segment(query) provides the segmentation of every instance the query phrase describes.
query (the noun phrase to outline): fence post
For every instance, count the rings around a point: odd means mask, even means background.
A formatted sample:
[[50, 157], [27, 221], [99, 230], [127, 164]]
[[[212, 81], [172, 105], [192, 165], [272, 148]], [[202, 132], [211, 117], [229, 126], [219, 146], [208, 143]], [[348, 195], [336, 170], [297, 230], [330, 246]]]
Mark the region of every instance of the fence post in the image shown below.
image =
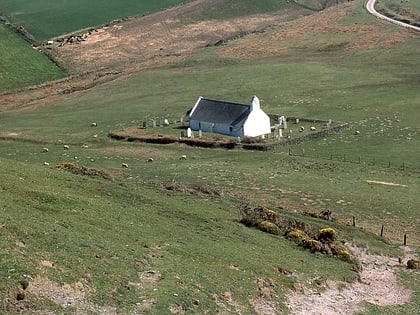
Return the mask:
[[356, 220], [354, 216], [352, 218], [352, 226], [355, 227], [356, 225]]
[[407, 244], [407, 234], [404, 234], [404, 242], [403, 243], [405, 247]]
[[381, 226], [381, 231], [380, 236], [383, 237], [384, 227], [384, 225]]

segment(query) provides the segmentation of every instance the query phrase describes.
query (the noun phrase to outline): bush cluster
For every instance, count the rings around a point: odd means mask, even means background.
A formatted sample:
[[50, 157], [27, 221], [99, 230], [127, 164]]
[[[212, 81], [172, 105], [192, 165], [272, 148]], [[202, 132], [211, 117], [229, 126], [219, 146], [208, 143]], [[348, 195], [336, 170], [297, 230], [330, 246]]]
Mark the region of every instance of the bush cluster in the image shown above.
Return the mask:
[[283, 235], [294, 242], [298, 245], [314, 253], [317, 252], [336, 257], [345, 261], [353, 263], [357, 263], [357, 259], [350, 249], [340, 242], [337, 231], [330, 227], [319, 229], [312, 225], [296, 220], [284, 218], [280, 218], [279, 214], [275, 211], [259, 206], [253, 207], [249, 205], [244, 205], [241, 210], [241, 223], [251, 227], [255, 227], [265, 232], [276, 235]]

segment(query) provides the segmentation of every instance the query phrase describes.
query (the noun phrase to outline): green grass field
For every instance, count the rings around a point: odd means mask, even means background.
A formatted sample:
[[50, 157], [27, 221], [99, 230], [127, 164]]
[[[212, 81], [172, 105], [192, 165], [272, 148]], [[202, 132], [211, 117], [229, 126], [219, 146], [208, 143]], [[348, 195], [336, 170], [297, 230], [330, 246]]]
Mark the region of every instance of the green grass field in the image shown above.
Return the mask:
[[43, 54], [38, 51], [33, 49], [28, 43], [0, 24], [0, 92], [11, 90], [25, 86], [43, 83], [43, 82], [61, 78], [65, 76], [65, 71], [61, 70]]
[[[289, 49], [279, 56], [245, 59], [222, 57], [223, 47], [212, 47], [191, 56], [178, 64], [145, 71], [138, 75], [97, 87], [86, 93], [43, 107], [0, 112], [0, 277], [0, 296], [4, 296], [3, 313], [19, 313], [18, 304], [25, 315], [48, 310], [62, 314], [74, 314], [75, 308], [63, 308], [49, 300], [47, 293], [28, 293], [21, 305], [15, 302], [18, 289], [27, 281], [42, 281], [60, 293], [63, 284], [83, 285], [89, 305], [81, 304], [79, 311], [87, 313], [105, 312], [104, 307], [115, 308], [122, 313], [166, 314], [169, 310], [186, 314], [231, 313], [254, 314], [251, 301], [261, 296], [260, 282], [270, 283], [274, 302], [279, 313], [288, 313], [283, 295], [296, 284], [317, 279], [323, 282], [327, 279], [350, 281], [357, 277], [352, 264], [303, 250], [289, 240], [246, 227], [239, 223], [241, 207], [245, 201], [277, 210], [283, 218], [298, 218], [319, 228], [329, 226], [337, 230], [341, 239], [368, 248], [372, 252], [398, 257], [404, 234], [408, 235], [408, 243], [418, 255], [420, 243], [418, 133], [419, 109], [419, 36], [411, 36], [386, 48], [381, 48], [382, 40], [404, 31], [393, 25], [380, 24], [381, 33], [371, 46], [357, 49], [344, 49], [355, 42], [355, 32], [320, 32], [278, 41]], [[288, 156], [289, 148], [273, 152], [192, 148], [180, 144], [160, 145], [109, 140], [108, 132], [138, 126], [144, 121], [159, 117], [182, 117], [200, 96], [248, 103], [254, 93], [260, 97], [263, 109], [272, 114], [348, 122], [354, 127], [342, 133], [292, 147], [291, 151], [303, 156]], [[406, 273], [401, 270], [399, 277], [413, 292], [412, 300], [402, 306], [380, 307], [369, 304], [363, 314], [414, 314], [419, 312], [419, 273]], [[64, 161], [102, 171], [115, 179], [78, 175], [54, 167]], [[381, 22], [367, 14], [360, 5], [348, 14], [343, 26], [356, 23], [367, 29]], [[299, 215], [302, 211], [315, 212], [330, 209], [336, 222], [329, 222]], [[178, 125], [146, 130], [156, 134], [178, 134]], [[213, 188], [218, 194], [187, 193], [196, 186]], [[184, 192], [165, 189], [167, 182], [186, 188]], [[292, 271], [296, 277], [279, 273], [279, 267]], [[369, 183], [370, 179], [392, 183], [397, 186]], [[250, 44], [259, 36], [240, 39]], [[291, 122], [288, 126], [296, 132], [298, 127]], [[351, 227], [352, 217], [356, 218], [356, 227]], [[384, 225], [384, 237], [377, 236]], [[257, 35], [270, 38], [271, 32]], [[179, 160], [184, 153], [188, 160]]]
[[103, 24], [115, 19], [141, 14], [147, 14], [161, 9], [167, 7], [179, 4], [186, 1], [176, 0], [142, 1], [125, 0], [121, 1], [109, 0], [105, 1], [95, 0], [87, 2], [83, 1], [58, 1], [44, 0], [35, 2], [29, 1], [13, 1], [5, 0], [0, 5], [0, 12], [9, 20], [16, 25], [21, 25], [38, 41], [43, 41], [61, 34], [92, 26]]
[[411, 24], [419, 26], [420, 24], [420, 3], [417, 1], [402, 1], [386, 0], [382, 0], [377, 2], [376, 7], [379, 11], [391, 17], [408, 22]]

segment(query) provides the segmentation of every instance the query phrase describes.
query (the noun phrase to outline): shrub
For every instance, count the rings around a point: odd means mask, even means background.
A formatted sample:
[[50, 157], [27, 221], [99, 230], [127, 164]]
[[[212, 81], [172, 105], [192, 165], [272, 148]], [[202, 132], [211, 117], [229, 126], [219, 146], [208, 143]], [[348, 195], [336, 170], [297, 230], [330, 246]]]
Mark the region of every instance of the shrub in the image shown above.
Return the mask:
[[411, 259], [407, 261], [407, 267], [408, 269], [419, 270], [420, 268], [420, 261], [412, 259]]
[[259, 223], [263, 221], [267, 221], [272, 223], [278, 226], [279, 224], [279, 218], [278, 213], [272, 210], [267, 209], [261, 206], [253, 207], [247, 204], [241, 208], [241, 223], [242, 223], [248, 226], [258, 226]]
[[77, 168], [76, 167], [76, 165], [74, 163], [70, 162], [66, 162], [62, 163], [58, 164], [57, 163], [56, 168], [61, 169], [69, 169], [69, 170]]
[[277, 225], [271, 222], [267, 221], [262, 221], [258, 223], [258, 228], [263, 231], [271, 234], [278, 235], [281, 233], [281, 232]]
[[337, 240], [338, 238], [338, 233], [332, 228], [324, 228], [319, 230], [318, 239], [320, 241], [323, 243], [331, 243]]
[[352, 253], [350, 249], [349, 249], [345, 246], [341, 244], [335, 243], [330, 243], [329, 246], [331, 250], [331, 254], [334, 256], [335, 256], [344, 261], [353, 263], [356, 262], [357, 262], [357, 257]]
[[267, 221], [271, 222], [275, 224], [277, 224], [277, 223], [279, 220], [277, 212], [276, 212], [272, 210], [267, 209], [263, 208], [265, 209], [262, 209], [262, 215], [264, 220]]
[[304, 239], [302, 244], [304, 248], [308, 249], [312, 252], [322, 252], [324, 251], [324, 247], [322, 243], [320, 241], [312, 239], [306, 239], [305, 241]]
[[310, 240], [310, 237], [302, 230], [296, 229], [298, 230], [289, 231], [291, 232], [287, 233], [287, 237], [291, 239], [296, 243], [299, 245], [301, 245], [305, 243], [303, 242]]

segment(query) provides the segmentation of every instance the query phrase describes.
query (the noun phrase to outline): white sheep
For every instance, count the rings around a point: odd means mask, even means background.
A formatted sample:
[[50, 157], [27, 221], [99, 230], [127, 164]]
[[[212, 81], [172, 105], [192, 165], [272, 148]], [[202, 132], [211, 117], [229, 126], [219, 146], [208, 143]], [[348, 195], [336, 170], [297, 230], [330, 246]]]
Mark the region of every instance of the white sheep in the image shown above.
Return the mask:
[[46, 152], [44, 153], [49, 152], [49, 149], [47, 147], [43, 147], [45, 148], [42, 148], [42, 152]]
[[98, 136], [99, 135], [95, 134], [94, 133], [93, 138], [97, 138]]
[[128, 164], [126, 163], [122, 163], [122, 168], [128, 168]]
[[63, 145], [63, 147], [65, 150], [69, 150], [70, 148], [70, 146], [68, 145]]
[[82, 147], [83, 149], [87, 149], [90, 147], [86, 144], [83, 144]]
[[298, 130], [301, 132], [303, 132], [305, 129], [303, 126]]
[[92, 127], [96, 127], [97, 125], [97, 123], [96, 122], [92, 122], [91, 125]]
[[182, 160], [186, 160], [187, 158], [187, 156], [185, 155], [181, 155], [180, 159]]
[[355, 132], [355, 135], [359, 135], [360, 133], [359, 129], [358, 131], [357, 129]]
[[310, 128], [311, 131], [315, 131], [316, 129], [316, 127], [312, 126]]
[[49, 163], [45, 161], [43, 164], [45, 166], [49, 166]]
[[149, 158], [148, 158], [147, 162], [152, 162], [155, 160], [151, 157]]

